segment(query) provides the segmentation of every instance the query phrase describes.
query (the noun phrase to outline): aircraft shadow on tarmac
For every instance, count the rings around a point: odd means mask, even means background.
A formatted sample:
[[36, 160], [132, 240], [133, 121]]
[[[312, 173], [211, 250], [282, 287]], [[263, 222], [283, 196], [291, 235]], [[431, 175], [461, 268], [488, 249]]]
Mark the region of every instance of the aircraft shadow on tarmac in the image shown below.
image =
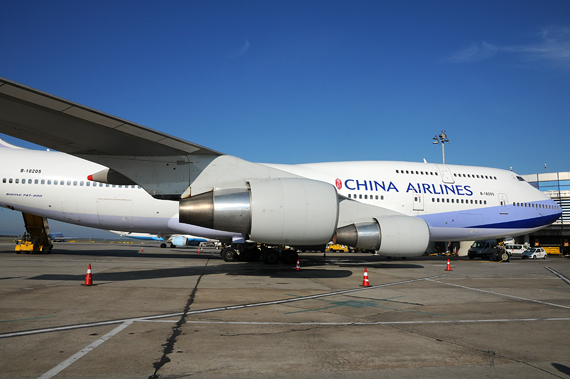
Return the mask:
[[558, 371], [567, 375], [570, 375], [570, 367], [560, 364], [556, 363], [552, 363], [552, 366], [558, 370]]
[[[353, 275], [352, 271], [346, 270], [309, 269], [296, 271], [294, 267], [284, 266], [273, 266], [269, 267], [263, 264], [252, 263], [234, 264], [229, 264], [206, 267], [200, 266], [145, 270], [114, 272], [104, 272], [98, 273], [96, 265], [92, 265], [92, 272], [93, 282], [97, 284], [112, 282], [159, 279], [179, 277], [185, 277], [205, 275], [217, 275], [254, 276], [258, 277], [261, 276], [279, 278], [343, 278]], [[28, 279], [33, 280], [69, 281], [82, 282], [86, 275], [56, 274], [42, 274]]]

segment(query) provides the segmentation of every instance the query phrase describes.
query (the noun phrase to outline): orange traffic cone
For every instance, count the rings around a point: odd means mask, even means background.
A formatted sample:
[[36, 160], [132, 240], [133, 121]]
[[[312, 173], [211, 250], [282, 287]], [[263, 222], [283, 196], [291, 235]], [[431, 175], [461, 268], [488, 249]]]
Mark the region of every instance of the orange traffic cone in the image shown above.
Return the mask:
[[143, 249], [142, 246], [140, 251], [142, 254], [143, 250]]
[[363, 282], [362, 286], [365, 287], [371, 286], [370, 285], [368, 277], [367, 268], [365, 268], [364, 273]]
[[452, 271], [451, 268], [450, 264], [450, 260], [448, 258], [446, 269], [446, 271]]
[[83, 285], [85, 286], [89, 286], [93, 285], [92, 280], [91, 264], [89, 264], [86, 276], [85, 281]]
[[298, 272], [300, 269], [300, 264], [299, 260], [297, 260], [296, 269]]
[[198, 254], [201, 254], [201, 248], [198, 249]]

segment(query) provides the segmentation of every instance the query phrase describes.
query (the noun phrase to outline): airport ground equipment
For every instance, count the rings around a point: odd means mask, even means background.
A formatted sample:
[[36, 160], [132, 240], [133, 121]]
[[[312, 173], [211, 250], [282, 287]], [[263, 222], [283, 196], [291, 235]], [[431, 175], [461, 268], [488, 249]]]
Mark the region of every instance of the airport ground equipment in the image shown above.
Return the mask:
[[47, 218], [27, 213], [22, 213], [26, 229], [26, 232], [18, 242], [15, 249], [19, 253], [23, 252], [30, 253], [50, 253], [53, 247], [50, 237], [49, 227]]

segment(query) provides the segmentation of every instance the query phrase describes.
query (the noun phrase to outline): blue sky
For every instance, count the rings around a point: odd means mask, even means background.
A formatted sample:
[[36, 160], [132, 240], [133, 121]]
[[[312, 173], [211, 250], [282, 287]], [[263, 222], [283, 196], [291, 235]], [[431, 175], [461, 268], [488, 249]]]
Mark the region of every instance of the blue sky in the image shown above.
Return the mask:
[[[566, 1], [145, 1], [105, 1], [90, 2], [6, 0], [0, 3], [0, 76], [164, 132], [255, 162], [293, 163], [358, 160], [397, 160], [441, 162], [441, 147], [432, 144], [433, 136], [445, 129], [451, 141], [446, 147], [446, 163], [510, 168], [521, 174], [543, 172], [546, 163], [549, 171], [570, 171], [568, 153], [570, 130], [570, 2]], [[28, 144], [0, 134], [11, 143], [29, 148]]]

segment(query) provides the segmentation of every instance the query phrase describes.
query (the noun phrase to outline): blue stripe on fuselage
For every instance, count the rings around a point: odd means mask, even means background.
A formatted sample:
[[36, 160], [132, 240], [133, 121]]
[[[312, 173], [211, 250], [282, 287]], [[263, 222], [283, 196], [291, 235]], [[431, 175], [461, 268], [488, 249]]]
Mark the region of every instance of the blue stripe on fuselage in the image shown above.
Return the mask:
[[433, 214], [420, 215], [430, 226], [441, 227], [504, 229], [530, 229], [548, 225], [556, 221], [562, 215], [559, 210], [546, 209], [526, 208], [508, 206], [509, 214], [500, 214], [500, 207], [495, 207], [481, 208]]

